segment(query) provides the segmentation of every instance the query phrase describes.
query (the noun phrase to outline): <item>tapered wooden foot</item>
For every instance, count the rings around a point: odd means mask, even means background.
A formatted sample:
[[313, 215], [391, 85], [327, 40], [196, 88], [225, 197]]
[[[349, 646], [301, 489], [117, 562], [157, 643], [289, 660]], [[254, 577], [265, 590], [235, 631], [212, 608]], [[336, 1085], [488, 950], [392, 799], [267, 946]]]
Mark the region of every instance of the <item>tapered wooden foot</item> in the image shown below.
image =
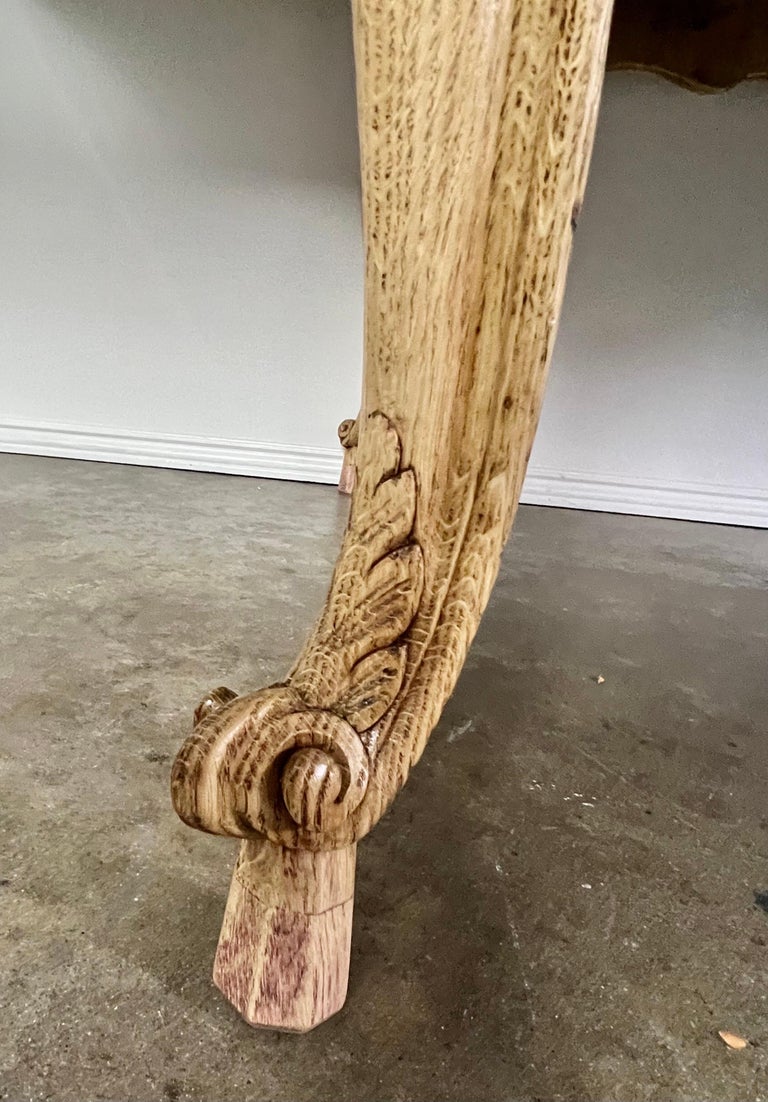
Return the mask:
[[350, 955], [356, 846], [316, 853], [300, 850], [289, 850], [265, 840], [244, 841], [234, 873], [214, 965], [213, 981], [251, 1026], [297, 1032], [310, 1030], [340, 1010], [346, 997]]

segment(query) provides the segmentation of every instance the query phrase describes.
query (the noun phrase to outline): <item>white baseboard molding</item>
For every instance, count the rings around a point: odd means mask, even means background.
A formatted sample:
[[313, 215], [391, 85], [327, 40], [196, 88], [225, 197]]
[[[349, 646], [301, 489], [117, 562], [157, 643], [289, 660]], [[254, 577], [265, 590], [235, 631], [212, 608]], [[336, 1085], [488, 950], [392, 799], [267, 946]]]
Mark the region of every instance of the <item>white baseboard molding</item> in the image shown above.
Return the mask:
[[[337, 483], [342, 463], [341, 449], [257, 442], [234, 439], [137, 432], [114, 432], [97, 428], [47, 423], [0, 422], [0, 452], [7, 452], [262, 477], [329, 484]], [[528, 472], [520, 501], [530, 504], [768, 528], [768, 490], [727, 486], [565, 472], [532, 467]]]
[[0, 423], [0, 451], [75, 459], [221, 473], [330, 484], [338, 483], [342, 462], [341, 447], [327, 448], [247, 441], [247, 440], [127, 431], [117, 432], [96, 428], [51, 423], [27, 424], [16, 422]]
[[530, 467], [520, 496], [523, 503], [576, 509], [698, 521], [763, 528], [768, 528], [768, 489], [748, 488], [723, 485], [610, 476], [601, 474], [569, 473], [543, 468]]

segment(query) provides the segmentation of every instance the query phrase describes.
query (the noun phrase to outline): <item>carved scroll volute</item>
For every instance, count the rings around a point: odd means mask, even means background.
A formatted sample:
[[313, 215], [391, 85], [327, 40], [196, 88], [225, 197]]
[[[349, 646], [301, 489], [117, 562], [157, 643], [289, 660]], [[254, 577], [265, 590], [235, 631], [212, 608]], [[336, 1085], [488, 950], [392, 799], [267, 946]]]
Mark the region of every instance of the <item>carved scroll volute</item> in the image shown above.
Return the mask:
[[176, 759], [172, 777], [173, 800], [178, 814], [190, 825], [209, 832], [244, 837], [260, 834], [282, 844], [316, 848], [329, 845], [336, 831], [360, 803], [368, 783], [369, 763], [359, 736], [344, 719], [329, 712], [310, 708], [290, 686], [278, 686], [232, 700], [218, 711], [212, 710], [203, 716]]
[[324, 612], [287, 681], [243, 698], [224, 688], [209, 693], [195, 713], [196, 727], [175, 761], [171, 788], [177, 812], [188, 824], [209, 832], [246, 837], [261, 834], [280, 844], [312, 849], [334, 848], [357, 840], [354, 814], [365, 797], [376, 748], [376, 727], [402, 689], [408, 654], [407, 632], [421, 600], [424, 572], [422, 550], [412, 539], [416, 507], [416, 483], [413, 470], [401, 468], [400, 441], [386, 416], [375, 412], [366, 419], [359, 446], [366, 449], [366, 461], [351, 504], [350, 520]]

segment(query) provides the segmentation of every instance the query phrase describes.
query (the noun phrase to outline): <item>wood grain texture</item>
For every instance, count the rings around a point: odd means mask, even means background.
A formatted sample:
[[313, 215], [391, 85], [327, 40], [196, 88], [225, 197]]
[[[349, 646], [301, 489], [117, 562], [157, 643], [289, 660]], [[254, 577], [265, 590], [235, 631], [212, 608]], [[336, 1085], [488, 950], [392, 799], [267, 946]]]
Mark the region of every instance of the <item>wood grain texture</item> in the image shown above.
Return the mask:
[[301, 1032], [311, 1029], [341, 1009], [346, 996], [351, 940], [355, 861], [355, 846], [322, 853], [284, 849], [264, 839], [243, 842], [234, 875], [213, 969], [214, 983], [252, 1026]]
[[[275, 869], [288, 869], [292, 850], [308, 878], [337, 877], [330, 859], [340, 860], [383, 814], [420, 755], [458, 676], [487, 601], [518, 499], [538, 417], [589, 158], [604, 64], [611, 0], [353, 0], [366, 253], [364, 394], [360, 416], [343, 430], [354, 451], [355, 483], [348, 526], [324, 610], [286, 681], [243, 697], [221, 688], [208, 695], [196, 713], [196, 727], [177, 757], [171, 781], [175, 808], [186, 822], [200, 829], [247, 838], [246, 854], [267, 843]], [[318, 1020], [341, 996], [351, 900], [309, 915], [288, 901], [290, 876], [265, 877], [278, 888], [268, 904], [258, 893], [264, 865], [252, 860], [246, 889], [242, 861], [233, 883], [216, 968], [216, 981], [249, 1021], [291, 1027]], [[306, 1010], [310, 986], [321, 1009]]]
[[[202, 829], [247, 837], [260, 833], [283, 845], [319, 849], [349, 845], [371, 828], [389, 804], [420, 754], [455, 682], [493, 584], [501, 552], [517, 503], [541, 403], [597, 110], [610, 12], [609, 0], [455, 0], [354, 0], [354, 16], [366, 249], [365, 382], [361, 415], [354, 426], [356, 479], [349, 524], [324, 612], [285, 683], [206, 711], [177, 759], [173, 781], [174, 804], [185, 821]], [[311, 759], [290, 756], [313, 748]]]

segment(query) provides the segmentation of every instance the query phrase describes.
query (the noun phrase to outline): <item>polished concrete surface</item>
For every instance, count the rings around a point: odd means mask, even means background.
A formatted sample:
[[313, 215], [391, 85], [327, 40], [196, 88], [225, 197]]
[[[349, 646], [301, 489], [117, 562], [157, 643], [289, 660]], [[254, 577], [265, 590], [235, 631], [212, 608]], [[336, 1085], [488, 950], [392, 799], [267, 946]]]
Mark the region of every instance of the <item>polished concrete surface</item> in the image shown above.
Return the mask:
[[[168, 800], [168, 768], [203, 690], [221, 683], [246, 691], [282, 677], [323, 597], [347, 507], [331, 488], [17, 456], [0, 456], [0, 600], [2, 604], [0, 874], [0, 1096], [8, 1099], [329, 1102], [736, 1100], [768, 1099], [768, 532], [536, 508], [521, 510], [486, 617], [456, 690], [422, 760], [389, 814], [360, 847], [350, 993], [343, 1012], [308, 1036], [252, 1032], [210, 985], [210, 968], [237, 843], [192, 832], [176, 820]], [[752, 1042], [740, 1053], [725, 1048], [719, 1030], [730, 1029]]]

